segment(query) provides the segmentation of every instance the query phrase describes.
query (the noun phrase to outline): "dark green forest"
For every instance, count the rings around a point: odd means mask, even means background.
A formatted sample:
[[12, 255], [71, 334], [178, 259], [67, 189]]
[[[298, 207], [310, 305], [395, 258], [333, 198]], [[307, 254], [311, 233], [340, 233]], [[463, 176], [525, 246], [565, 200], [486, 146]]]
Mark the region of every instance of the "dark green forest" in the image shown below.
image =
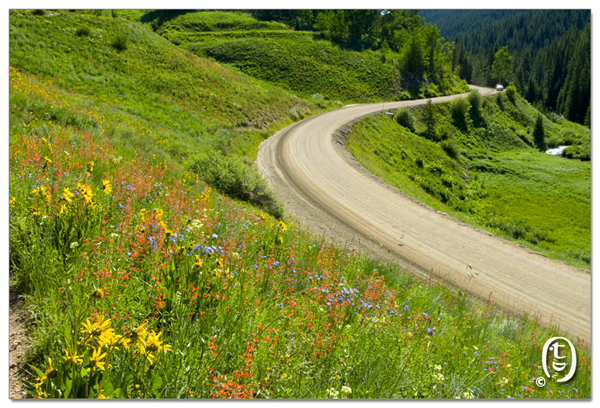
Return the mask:
[[489, 87], [496, 83], [492, 70], [496, 53], [503, 47], [507, 46], [512, 59], [512, 70], [504, 85], [512, 81], [525, 98], [543, 112], [560, 114], [570, 120], [589, 125], [590, 117], [590, 95], [591, 15], [590, 10], [423, 10], [419, 12], [429, 23], [437, 25], [441, 35], [455, 42], [456, 50], [453, 59], [453, 68], [468, 82]]

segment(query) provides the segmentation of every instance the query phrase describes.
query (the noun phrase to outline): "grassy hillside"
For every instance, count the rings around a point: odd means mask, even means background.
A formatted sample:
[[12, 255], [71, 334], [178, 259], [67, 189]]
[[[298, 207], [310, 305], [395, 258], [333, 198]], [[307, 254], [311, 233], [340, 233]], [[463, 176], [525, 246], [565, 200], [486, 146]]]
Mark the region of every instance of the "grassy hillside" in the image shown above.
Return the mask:
[[[307, 101], [268, 83], [222, 67], [176, 47], [155, 33], [146, 25], [104, 15], [77, 14], [68, 12], [52, 13], [42, 17], [28, 12], [11, 13], [10, 39], [11, 43], [10, 63], [13, 67], [52, 80], [57, 85], [82, 95], [82, 104], [106, 106], [110, 105], [114, 115], [123, 114], [143, 119], [145, 125], [158, 124], [157, 133], [143, 140], [124, 133], [120, 126], [110, 130], [114, 137], [124, 139], [125, 143], [162, 156], [166, 155], [197, 171], [203, 179], [234, 197], [245, 199], [262, 206], [273, 214], [281, 215], [281, 210], [275, 203], [252, 165], [260, 142], [276, 129], [314, 112], [334, 105], [322, 100]], [[63, 107], [54, 107], [53, 116], [67, 124]], [[222, 167], [227, 174], [216, 175], [210, 169], [216, 166]], [[41, 117], [32, 106], [28, 116]]]
[[[543, 340], [558, 333], [538, 326], [534, 318], [512, 319], [492, 305], [428, 282], [417, 280], [387, 265], [313, 239], [297, 226], [214, 192], [200, 179], [204, 175], [234, 171], [241, 153], [212, 167], [193, 156], [198, 151], [229, 148], [248, 153], [259, 139], [287, 120], [289, 106], [314, 106], [290, 94], [197, 57], [175, 47], [138, 23], [66, 12], [49, 15], [12, 11], [10, 15], [10, 290], [25, 295], [33, 345], [28, 355], [31, 394], [40, 398], [578, 398], [590, 398], [590, 349], [578, 343], [578, 373], [566, 386], [550, 381], [544, 389], [534, 386]], [[247, 126], [240, 126], [230, 114], [231, 103], [248, 104]], [[127, 46], [118, 51], [113, 40], [124, 32]], [[210, 127], [200, 133], [199, 121]], [[77, 34], [85, 26], [90, 32]]]
[[[348, 144], [350, 150], [360, 162], [387, 182], [421, 201], [495, 233], [553, 257], [581, 267], [590, 268], [591, 222], [591, 167], [589, 162], [553, 157], [539, 151], [532, 135], [538, 112], [517, 95], [511, 100], [503, 93], [481, 101], [481, 109], [477, 110], [466, 100], [434, 107], [437, 124], [434, 134], [428, 134], [422, 119], [422, 110], [416, 113], [416, 127], [414, 132], [386, 117], [373, 117], [365, 119], [354, 128]], [[546, 147], [579, 143], [572, 148], [589, 152], [590, 129], [558, 118], [553, 122], [543, 117]]]
[[[240, 13], [212, 12], [194, 12], [176, 16], [160, 25], [154, 24], [159, 34], [195, 53], [232, 66], [250, 75], [273, 83], [304, 97], [319, 94], [328, 99], [346, 102], [367, 102], [410, 98], [411, 94], [403, 86], [400, 79], [399, 63], [403, 58], [400, 54], [389, 51], [368, 51], [358, 52], [345, 49], [324, 40], [319, 40], [319, 33], [295, 31], [280, 23], [258, 21]], [[432, 96], [445, 93], [454, 93], [465, 89], [466, 84], [455, 78], [444, 83], [421, 88], [418, 93]]]

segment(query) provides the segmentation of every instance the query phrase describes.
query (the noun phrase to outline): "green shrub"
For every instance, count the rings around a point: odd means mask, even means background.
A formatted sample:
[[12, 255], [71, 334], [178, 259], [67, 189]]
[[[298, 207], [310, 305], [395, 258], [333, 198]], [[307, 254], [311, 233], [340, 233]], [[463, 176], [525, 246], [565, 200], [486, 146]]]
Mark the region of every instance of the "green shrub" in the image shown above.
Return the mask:
[[41, 9], [36, 9], [35, 11], [34, 9], [32, 14], [38, 16], [44, 16], [45, 14], [45, 10]]
[[451, 108], [451, 114], [455, 124], [459, 127], [466, 127], [466, 122], [467, 114], [470, 108], [469, 102], [464, 98], [458, 98], [453, 101]]
[[405, 108], [399, 108], [396, 113], [395, 118], [398, 124], [408, 129], [413, 133], [415, 129], [414, 120], [414, 116], [412, 110]]
[[79, 27], [76, 31], [76, 36], [81, 37], [90, 35], [90, 28], [86, 26], [82, 26], [84, 27]]
[[515, 103], [515, 99], [517, 94], [517, 90], [515, 85], [511, 83], [505, 90], [505, 92], [509, 100], [513, 103]]
[[113, 40], [111, 44], [111, 46], [117, 50], [117, 51], [121, 52], [127, 49], [128, 45], [128, 39], [125, 35], [121, 33], [116, 36]]
[[446, 152], [448, 156], [454, 159], [458, 158], [461, 152], [460, 153], [460, 148], [457, 142], [453, 139], [448, 139], [450, 140], [446, 140], [442, 141], [440, 145], [441, 145], [442, 149]]
[[482, 97], [478, 90], [475, 89], [470, 92], [467, 98], [470, 105], [471, 105], [470, 114], [472, 116], [479, 117], [480, 115], [480, 111], [482, 103]]
[[325, 101], [325, 97], [321, 94], [320, 93], [316, 93], [311, 95], [309, 100], [314, 103], [320, 108], [324, 108], [326, 105]]
[[290, 109], [290, 118], [295, 121], [296, 121], [300, 120], [308, 116], [309, 112], [305, 109], [297, 107], [294, 107]]
[[591, 145], [588, 143], [581, 145], [577, 145], [571, 146], [563, 150], [562, 155], [564, 157], [574, 159], [578, 159], [583, 161], [587, 161], [591, 160]]
[[278, 218], [283, 217], [283, 210], [281, 204], [277, 202], [272, 192], [252, 164], [250, 160], [244, 157], [232, 156], [225, 156], [215, 152], [211, 152], [196, 156], [192, 161], [190, 169], [197, 174], [208, 184], [231, 197], [246, 201], [259, 206], [272, 215]]

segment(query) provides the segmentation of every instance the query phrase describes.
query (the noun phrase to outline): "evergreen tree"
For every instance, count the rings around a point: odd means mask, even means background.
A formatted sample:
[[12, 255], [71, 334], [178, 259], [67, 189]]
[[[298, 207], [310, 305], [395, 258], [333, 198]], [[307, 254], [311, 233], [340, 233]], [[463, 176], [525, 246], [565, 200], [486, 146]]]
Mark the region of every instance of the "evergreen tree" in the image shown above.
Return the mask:
[[435, 131], [437, 123], [437, 116], [431, 99], [428, 100], [424, 107], [420, 109], [419, 114], [420, 112], [420, 118], [422, 122], [427, 127], [425, 132], [428, 136], [435, 137]]
[[545, 133], [543, 125], [543, 122], [541, 114], [538, 114], [534, 127], [533, 132], [533, 136], [535, 145], [542, 151], [546, 151], [545, 138]]

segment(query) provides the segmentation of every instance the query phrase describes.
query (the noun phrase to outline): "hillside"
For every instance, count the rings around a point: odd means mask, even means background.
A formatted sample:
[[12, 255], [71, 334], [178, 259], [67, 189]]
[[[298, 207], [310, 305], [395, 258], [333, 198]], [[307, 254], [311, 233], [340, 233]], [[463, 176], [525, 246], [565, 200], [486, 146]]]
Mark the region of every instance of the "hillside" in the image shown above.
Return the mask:
[[534, 386], [543, 340], [561, 333], [557, 328], [540, 327], [534, 317], [511, 317], [491, 304], [426, 280], [420, 280], [367, 256], [330, 245], [307, 234], [295, 221], [265, 213], [281, 214], [250, 162], [261, 140], [303, 115], [336, 106], [325, 100], [306, 100], [288, 91], [193, 54], [156, 34], [150, 26], [138, 21], [146, 11], [91, 12], [12, 10], [10, 14], [9, 245], [11, 294], [23, 295], [33, 345], [19, 368], [26, 374], [28, 391], [36, 398], [121, 398], [154, 399], [263, 398], [267, 399], [512, 398], [591, 398], [590, 347], [578, 342], [578, 374], [566, 387], [549, 381], [545, 389]]
[[[307, 98], [311, 96], [354, 103], [404, 99], [420, 95], [431, 96], [452, 93], [465, 90], [466, 84], [462, 83], [450, 72], [447, 57], [442, 51], [443, 43], [436, 44], [432, 52], [435, 57], [425, 56], [426, 50], [419, 50], [415, 66], [436, 66], [435, 73], [429, 73], [427, 80], [415, 79], [407, 71], [408, 47], [396, 50], [386, 49], [357, 51], [351, 48], [345, 48], [331, 41], [322, 32], [308, 31], [296, 31], [282, 23], [256, 20], [244, 14], [219, 12], [192, 12], [176, 16], [161, 24], [153, 23], [159, 33], [174, 43], [200, 55], [234, 67], [245, 73], [282, 87]], [[412, 39], [424, 35], [415, 29], [411, 32], [404, 32], [402, 38], [407, 45]], [[416, 67], [415, 77], [424, 77], [424, 68]], [[437, 42], [437, 31], [427, 35], [434, 36]]]
[[439, 10], [431, 9], [423, 9], [418, 12], [428, 23], [436, 25], [440, 31], [441, 35], [448, 39], [454, 39], [463, 34], [470, 33], [490, 25], [498, 23], [498, 21], [507, 19], [519, 14], [529, 14], [531, 10], [514, 10], [506, 9], [494, 10], [480, 9], [476, 10], [458, 9], [454, 10], [450, 9]]
[[[552, 257], [589, 269], [591, 258], [591, 163], [550, 156], [538, 150], [561, 145], [573, 145], [573, 150], [590, 152], [590, 132], [586, 127], [563, 120], [549, 121], [517, 94], [508, 92], [482, 99], [475, 94], [451, 104], [435, 105], [428, 114], [424, 108], [417, 111], [399, 111], [395, 121], [383, 116], [367, 118], [355, 126], [348, 143], [349, 149], [364, 166], [390, 184], [428, 205]], [[538, 116], [542, 122], [544, 138], [541, 142], [533, 136]], [[434, 127], [427, 129], [428, 117], [433, 119]]]

